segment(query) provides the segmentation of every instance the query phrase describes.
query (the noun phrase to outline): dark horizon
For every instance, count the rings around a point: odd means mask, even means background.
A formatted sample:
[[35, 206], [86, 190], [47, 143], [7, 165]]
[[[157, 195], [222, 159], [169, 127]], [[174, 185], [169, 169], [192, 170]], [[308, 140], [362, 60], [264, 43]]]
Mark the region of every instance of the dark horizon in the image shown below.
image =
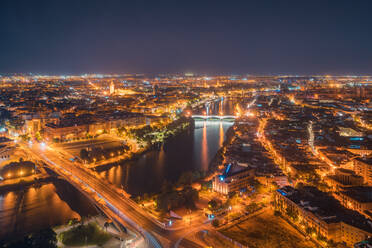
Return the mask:
[[0, 73], [37, 73], [50, 75], [96, 73], [143, 73], [147, 74], [191, 72], [206, 74], [230, 74], [275, 75], [279, 74], [306, 75], [372, 75], [372, 48], [370, 44], [372, 24], [372, 20], [369, 16], [372, 2], [364, 1], [259, 1], [236, 1], [232, 2], [222, 1], [159, 1], [134, 1], [129, 3], [122, 1], [40, 1], [5, 0], [0, 2], [0, 29], [2, 36], [0, 40]]

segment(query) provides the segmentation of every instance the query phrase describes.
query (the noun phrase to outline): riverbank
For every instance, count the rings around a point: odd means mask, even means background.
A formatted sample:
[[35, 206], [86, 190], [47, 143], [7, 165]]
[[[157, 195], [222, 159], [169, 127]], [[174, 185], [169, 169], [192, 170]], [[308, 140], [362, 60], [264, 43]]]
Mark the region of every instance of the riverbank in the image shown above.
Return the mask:
[[89, 200], [66, 181], [57, 177], [50, 176], [48, 179], [38, 184], [31, 184], [19, 186], [10, 190], [6, 190], [0, 193], [1, 204], [0, 205], [0, 240], [10, 240], [57, 225], [62, 225], [67, 223], [73, 219], [79, 220], [84, 217], [93, 216], [98, 214], [96, 210]]
[[15, 179], [8, 179], [0, 182], [0, 193], [4, 193], [10, 191], [15, 191], [24, 189], [32, 186], [36, 187], [40, 186], [45, 183], [49, 183], [54, 181], [57, 179], [47, 174], [35, 174], [37, 175], [26, 176], [28, 177], [23, 177]]
[[[164, 181], [162, 186], [159, 192], [147, 193], [137, 196], [133, 198], [136, 202], [150, 213], [156, 216], [156, 218], [161, 218], [166, 220], [172, 219], [167, 209], [161, 208], [165, 200], [165, 205], [180, 216], [185, 216], [181, 214], [185, 207], [185, 202], [181, 208], [176, 202], [184, 202], [182, 195], [182, 191], [186, 188], [193, 188], [195, 195], [195, 200], [193, 204], [200, 205], [200, 201], [205, 203], [202, 208], [189, 207], [186, 212], [188, 213], [186, 216], [190, 217], [190, 210], [194, 215], [198, 210], [206, 208], [209, 200], [204, 199], [199, 199], [198, 193], [203, 190], [208, 190], [208, 181], [210, 181], [219, 165], [223, 164], [225, 150], [231, 143], [235, 135], [233, 127], [229, 127], [225, 133], [221, 126], [221, 122], [216, 125], [213, 122], [212, 128], [218, 128], [218, 134], [223, 136], [218, 138], [218, 143], [222, 145], [220, 149], [213, 153], [213, 159], [208, 163], [210, 167], [205, 171], [195, 169], [187, 171], [184, 171], [176, 181]], [[206, 133], [206, 125], [204, 121], [195, 129], [203, 135], [203, 139], [207, 139], [208, 135]], [[204, 216], [203, 214], [193, 219], [203, 219], [199, 217]], [[172, 203], [168, 203], [169, 198], [172, 198]], [[177, 221], [173, 219], [173, 224], [176, 224]], [[203, 144], [203, 140], [201, 140], [200, 144]], [[220, 141], [223, 137], [224, 142]], [[203, 146], [202, 149], [207, 150]], [[197, 149], [198, 147], [193, 148]]]
[[165, 182], [173, 184], [172, 185], [176, 184], [182, 175], [189, 172], [199, 174], [198, 181], [205, 177], [207, 173], [209, 164], [226, 138], [225, 133], [233, 123], [222, 121], [194, 121], [195, 128], [190, 128], [190, 131], [181, 132], [177, 135], [167, 139], [160, 149], [154, 147], [141, 154], [136, 158], [96, 169], [99, 174], [117, 187], [122, 188], [127, 192], [135, 197], [139, 195], [142, 196], [146, 193], [150, 195], [161, 192], [161, 188]]
[[135, 139], [138, 144], [145, 143], [147, 148], [155, 147], [159, 147], [169, 139], [176, 136], [181, 133], [188, 130], [193, 130], [195, 127], [194, 120], [190, 117], [186, 117], [182, 116], [168, 124], [162, 126], [158, 126], [154, 125], [154, 126], [149, 125], [139, 128], [134, 128], [127, 131], [127, 136], [133, 139]]
[[[169, 124], [165, 129], [170, 128], [167, 132], [154, 132], [153, 130], [146, 128], [146, 133], [143, 129], [135, 131], [131, 134], [132, 138], [136, 139], [138, 143], [146, 144], [139, 149], [134, 152], [130, 152], [124, 155], [114, 158], [113, 157], [114, 161], [105, 163], [95, 164], [89, 165], [88, 167], [94, 170], [99, 171], [103, 171], [108, 169], [114, 166], [117, 166], [125, 162], [135, 161], [145, 154], [151, 151], [158, 150], [162, 149], [163, 146], [172, 139], [186, 132], [193, 132], [195, 128], [195, 124], [193, 118], [188, 118], [182, 117]], [[152, 138], [147, 137], [151, 134]], [[157, 136], [155, 139], [155, 135]]]
[[213, 158], [209, 164], [208, 170], [204, 179], [204, 181], [208, 181], [212, 180], [214, 176], [215, 176], [219, 166], [223, 165], [225, 159], [225, 155], [227, 147], [232, 144], [235, 134], [234, 125], [233, 125], [226, 131], [226, 135], [225, 133], [226, 138], [223, 143], [222, 147], [218, 150]]

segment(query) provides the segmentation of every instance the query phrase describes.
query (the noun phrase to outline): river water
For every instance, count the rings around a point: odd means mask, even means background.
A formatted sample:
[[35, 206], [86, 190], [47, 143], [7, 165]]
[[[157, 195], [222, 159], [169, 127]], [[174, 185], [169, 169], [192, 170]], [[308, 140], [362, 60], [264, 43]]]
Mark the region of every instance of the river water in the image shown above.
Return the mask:
[[[146, 152], [137, 160], [124, 162], [100, 172], [105, 177], [111, 182], [126, 189], [129, 193], [134, 195], [158, 192], [165, 181], [175, 182], [184, 171], [206, 171], [217, 150], [222, 146], [226, 131], [234, 122], [222, 121], [195, 121], [195, 130], [181, 134], [171, 139], [159, 150], [154, 150]], [[32, 187], [19, 191], [0, 193], [0, 240], [11, 235], [17, 235], [42, 229], [48, 227], [63, 224], [74, 218], [96, 214], [95, 210], [88, 200], [69, 184], [63, 181], [57, 181], [52, 183], [48, 183], [36, 188]], [[222, 100], [209, 105], [198, 110], [193, 114], [202, 114], [206, 109], [210, 115], [219, 114], [232, 115], [234, 108], [234, 102], [230, 100]]]
[[146, 193], [151, 193], [158, 192], [165, 181], [176, 182], [182, 173], [186, 171], [207, 171], [209, 163], [213, 158], [217, 151], [222, 145], [225, 138], [225, 132], [234, 123], [223, 121], [195, 121], [195, 131], [181, 134], [169, 140], [160, 150], [153, 150], [145, 153], [137, 160], [125, 162], [118, 166], [115, 166], [100, 173], [111, 182], [120, 187], [122, 186], [129, 193], [135, 195]]
[[74, 217], [78, 219], [82, 216], [95, 215], [96, 211], [85, 197], [71, 185], [64, 181], [56, 180], [55, 182], [43, 184], [38, 187], [29, 187], [22, 190], [12, 191], [0, 194], [0, 239], [13, 237], [17, 235], [21, 235], [26, 233], [40, 230], [52, 226], [64, 224]]
[[[225, 134], [227, 130], [234, 123], [231, 121], [224, 121], [212, 120], [208, 121], [195, 120], [195, 131], [181, 134], [171, 139], [164, 145], [160, 151], [156, 150], [149, 151], [144, 154], [137, 160], [124, 162], [118, 166], [114, 166], [100, 173], [112, 183], [123, 188], [129, 193], [133, 195], [139, 195], [145, 193], [154, 193], [158, 192], [165, 181], [176, 182], [182, 173], [186, 171], [207, 171], [210, 162], [213, 158], [218, 150], [222, 145], [225, 139]], [[231, 115], [234, 111], [235, 101], [229, 100], [221, 100], [209, 105], [198, 110], [192, 114], [203, 114], [207, 111], [209, 115], [217, 115], [222, 113], [225, 115]]]

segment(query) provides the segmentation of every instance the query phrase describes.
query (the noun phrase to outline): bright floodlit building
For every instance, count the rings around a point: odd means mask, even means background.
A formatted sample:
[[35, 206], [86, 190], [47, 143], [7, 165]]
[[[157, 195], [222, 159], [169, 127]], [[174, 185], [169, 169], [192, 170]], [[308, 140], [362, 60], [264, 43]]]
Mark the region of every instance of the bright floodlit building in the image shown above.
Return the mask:
[[229, 193], [245, 189], [249, 186], [250, 180], [254, 178], [254, 169], [248, 166], [244, 166], [230, 163], [226, 165], [223, 174], [216, 176], [213, 181], [213, 190], [220, 193], [225, 194], [229, 194]]

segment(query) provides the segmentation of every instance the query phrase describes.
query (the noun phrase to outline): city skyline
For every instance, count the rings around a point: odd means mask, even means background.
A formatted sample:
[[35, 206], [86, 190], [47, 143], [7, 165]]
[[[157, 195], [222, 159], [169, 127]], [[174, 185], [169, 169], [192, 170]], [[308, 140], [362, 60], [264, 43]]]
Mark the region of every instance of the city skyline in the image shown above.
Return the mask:
[[114, 247], [149, 248], [253, 248], [372, 248], [372, 100], [372, 19], [370, 15], [372, 0], [314, 0], [310, 1], [286, 0], [198, 0], [181, 1], [119, 0], [2, 0], [0, 4], [0, 248]]

